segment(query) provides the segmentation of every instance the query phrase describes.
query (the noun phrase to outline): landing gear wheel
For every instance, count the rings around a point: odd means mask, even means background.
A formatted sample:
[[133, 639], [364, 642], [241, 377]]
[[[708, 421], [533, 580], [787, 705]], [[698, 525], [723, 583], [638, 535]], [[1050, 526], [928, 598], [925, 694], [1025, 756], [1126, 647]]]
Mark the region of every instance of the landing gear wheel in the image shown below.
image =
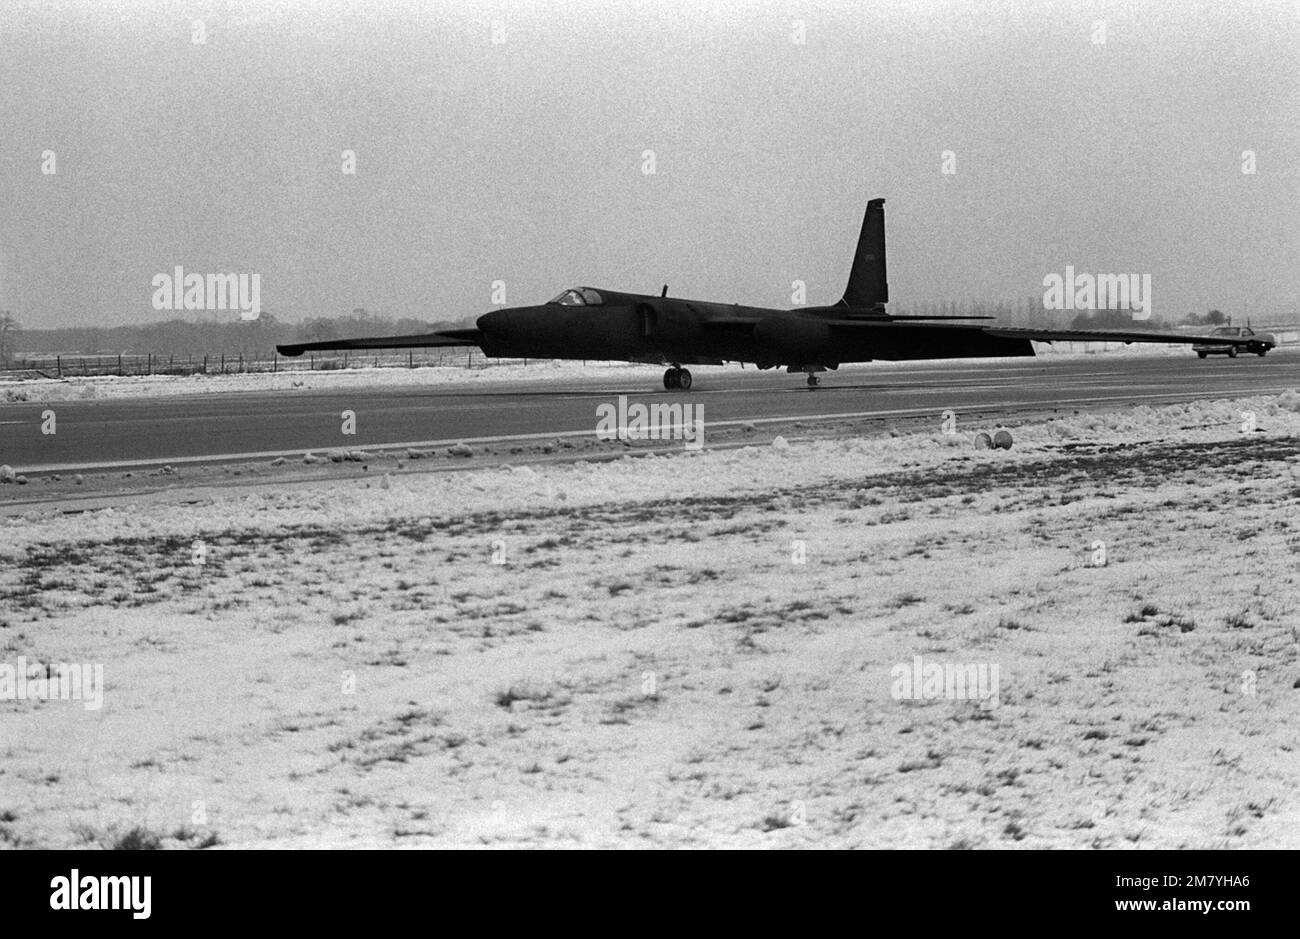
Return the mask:
[[680, 390], [689, 391], [692, 385], [692, 376], [689, 370], [683, 368], [678, 370], [676, 385]]
[[1239, 354], [1236, 345], [1230, 346], [1227, 354], [1231, 358], [1236, 358]]
[[1256, 353], [1259, 357], [1264, 357], [1266, 354], [1267, 350], [1261, 350]]
[[1197, 354], [1200, 359], [1204, 359], [1208, 356], [1206, 352], [1198, 352]]
[[818, 387], [820, 383], [819, 378], [813, 374], [809, 374], [807, 378], [807, 385], [810, 389]]
[[681, 369], [674, 367], [665, 371], [663, 378], [663, 382], [665, 390], [673, 390], [679, 387]]

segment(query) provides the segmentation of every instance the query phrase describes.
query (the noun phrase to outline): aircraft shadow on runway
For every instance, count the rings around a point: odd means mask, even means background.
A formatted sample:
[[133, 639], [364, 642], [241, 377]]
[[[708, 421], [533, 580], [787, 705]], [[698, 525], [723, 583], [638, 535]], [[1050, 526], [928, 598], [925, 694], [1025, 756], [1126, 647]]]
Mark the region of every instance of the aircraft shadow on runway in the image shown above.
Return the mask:
[[[804, 384], [778, 385], [759, 387], [713, 387], [697, 384], [687, 393], [639, 386], [624, 388], [574, 388], [550, 390], [524, 389], [441, 391], [415, 392], [414, 396], [424, 397], [487, 398], [546, 398], [577, 397], [606, 398], [613, 396], [643, 397], [648, 396], [669, 397], [687, 402], [700, 395], [736, 392], [752, 392], [756, 394], [796, 393], [818, 395], [835, 392], [858, 391], [879, 392], [898, 391], [902, 386], [885, 382], [868, 384], [821, 385], [815, 389], [809, 389]], [[932, 385], [906, 385], [909, 390], [923, 390], [948, 386], [937, 382]]]

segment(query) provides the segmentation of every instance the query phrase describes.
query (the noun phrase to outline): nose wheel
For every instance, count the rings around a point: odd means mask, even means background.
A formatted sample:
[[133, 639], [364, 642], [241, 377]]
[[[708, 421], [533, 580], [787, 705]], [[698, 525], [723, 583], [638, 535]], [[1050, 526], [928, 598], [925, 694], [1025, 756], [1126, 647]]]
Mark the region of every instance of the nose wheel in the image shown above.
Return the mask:
[[689, 370], [677, 366], [673, 366], [664, 372], [663, 383], [666, 390], [678, 390], [689, 391], [692, 385], [692, 376]]
[[818, 387], [820, 383], [819, 377], [813, 374], [809, 374], [807, 377], [807, 385], [809, 389], [812, 389]]

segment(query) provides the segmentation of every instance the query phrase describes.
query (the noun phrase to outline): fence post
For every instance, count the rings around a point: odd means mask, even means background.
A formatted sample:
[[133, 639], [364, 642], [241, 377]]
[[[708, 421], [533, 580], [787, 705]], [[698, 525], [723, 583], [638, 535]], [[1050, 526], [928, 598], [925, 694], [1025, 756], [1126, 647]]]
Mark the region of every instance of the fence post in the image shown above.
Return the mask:
[[244, 368], [244, 364], [242, 352], [239, 355], [239, 372], [243, 374]]
[[273, 374], [278, 372], [278, 350], [273, 353]]
[[225, 373], [225, 357], [224, 352], [221, 356], [220, 366], [221, 370], [221, 374], [224, 375]]
[[208, 362], [208, 356], [206, 353], [203, 360], [202, 372], [205, 376], [207, 374]]
[[119, 377], [123, 377], [123, 370], [122, 355], [118, 353], [117, 360], [117, 372]]
[[413, 350], [408, 350], [408, 368], [414, 368], [413, 359]]

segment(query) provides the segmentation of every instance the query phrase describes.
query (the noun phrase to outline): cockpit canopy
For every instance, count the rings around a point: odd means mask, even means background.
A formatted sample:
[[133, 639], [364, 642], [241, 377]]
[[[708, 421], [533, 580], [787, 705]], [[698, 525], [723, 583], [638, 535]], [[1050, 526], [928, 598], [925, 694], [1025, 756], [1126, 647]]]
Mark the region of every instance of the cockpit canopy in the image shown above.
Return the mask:
[[580, 287], [566, 290], [549, 302], [555, 304], [572, 306], [577, 305], [602, 305], [604, 300], [600, 293], [589, 287]]

